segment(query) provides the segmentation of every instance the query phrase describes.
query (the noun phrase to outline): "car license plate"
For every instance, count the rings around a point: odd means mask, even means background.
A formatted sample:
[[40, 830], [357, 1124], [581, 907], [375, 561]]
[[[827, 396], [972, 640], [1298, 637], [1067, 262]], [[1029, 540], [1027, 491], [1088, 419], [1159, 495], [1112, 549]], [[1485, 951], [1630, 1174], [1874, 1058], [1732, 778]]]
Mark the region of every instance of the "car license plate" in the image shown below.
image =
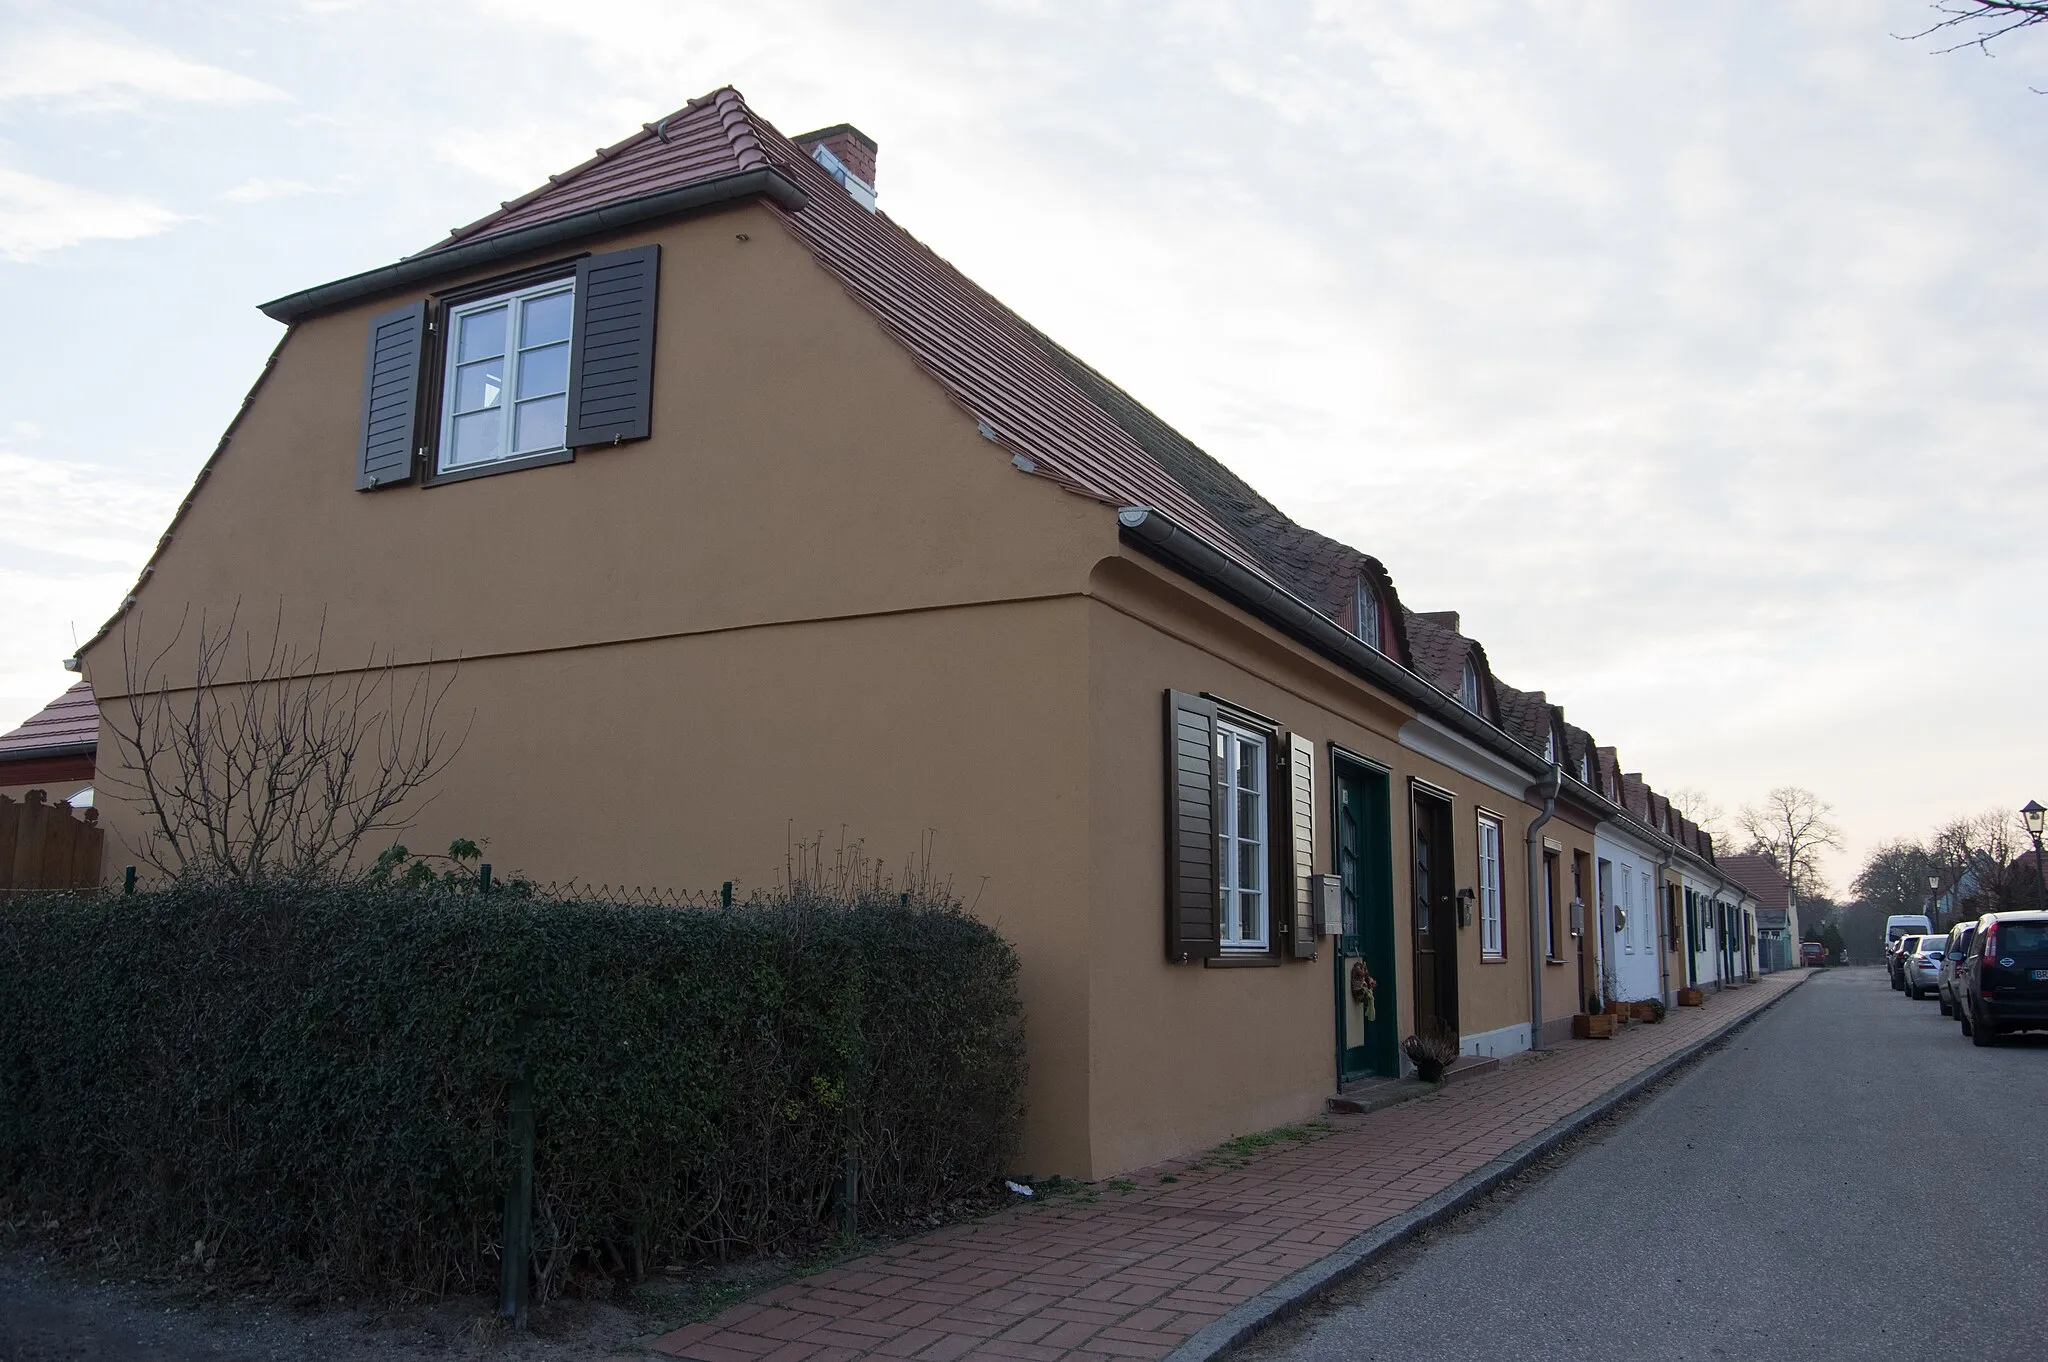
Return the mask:
[[2048, 981], [2048, 969], [2036, 969], [2031, 972], [2031, 978], [2036, 981]]

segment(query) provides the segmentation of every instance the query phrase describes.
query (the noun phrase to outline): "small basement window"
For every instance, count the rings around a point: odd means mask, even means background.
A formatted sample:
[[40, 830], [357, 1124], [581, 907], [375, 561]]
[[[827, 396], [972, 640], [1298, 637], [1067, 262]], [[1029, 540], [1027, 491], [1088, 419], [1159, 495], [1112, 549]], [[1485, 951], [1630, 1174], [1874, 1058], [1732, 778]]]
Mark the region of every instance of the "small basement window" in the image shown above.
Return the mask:
[[574, 288], [574, 279], [557, 279], [455, 307], [449, 311], [449, 353], [442, 396], [442, 417], [435, 468], [444, 474], [564, 451]]

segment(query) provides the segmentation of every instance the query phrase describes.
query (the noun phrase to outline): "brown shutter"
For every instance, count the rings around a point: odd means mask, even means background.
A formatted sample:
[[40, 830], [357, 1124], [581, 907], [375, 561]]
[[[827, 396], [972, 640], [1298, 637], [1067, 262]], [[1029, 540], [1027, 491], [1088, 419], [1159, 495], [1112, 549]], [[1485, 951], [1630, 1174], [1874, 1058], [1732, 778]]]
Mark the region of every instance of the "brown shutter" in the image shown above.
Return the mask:
[[1217, 864], [1220, 811], [1219, 774], [1216, 761], [1217, 705], [1199, 696], [1172, 691], [1166, 693], [1166, 954], [1175, 963], [1214, 957], [1218, 952], [1219, 929]]
[[1314, 745], [1300, 734], [1287, 737], [1291, 753], [1290, 767], [1293, 918], [1293, 956], [1303, 959], [1315, 957], [1318, 947], [1317, 925], [1310, 889], [1315, 847], [1315, 812]]

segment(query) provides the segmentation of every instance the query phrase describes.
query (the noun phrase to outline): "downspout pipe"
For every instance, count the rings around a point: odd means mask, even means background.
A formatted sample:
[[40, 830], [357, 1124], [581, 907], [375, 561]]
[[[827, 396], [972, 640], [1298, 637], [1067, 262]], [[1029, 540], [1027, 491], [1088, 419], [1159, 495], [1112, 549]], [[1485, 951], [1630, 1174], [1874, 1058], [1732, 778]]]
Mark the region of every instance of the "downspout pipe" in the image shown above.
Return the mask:
[[1542, 811], [1529, 823], [1526, 837], [1528, 868], [1528, 939], [1531, 1033], [1530, 1050], [1542, 1050], [1544, 957], [1539, 953], [1542, 936], [1542, 889], [1543, 874], [1541, 829], [1554, 817], [1562, 779], [1562, 767], [1553, 761], [1545, 771], [1535, 791], [1543, 801]]
[[1670, 918], [1668, 909], [1670, 888], [1666, 878], [1674, 858], [1675, 844], [1666, 842], [1659, 861], [1657, 882], [1659, 902], [1652, 909], [1656, 913], [1659, 965], [1660, 999], [1667, 1007], [1672, 1005], [1673, 998], [1669, 985], [1669, 955], [1672, 943], [1666, 939]]

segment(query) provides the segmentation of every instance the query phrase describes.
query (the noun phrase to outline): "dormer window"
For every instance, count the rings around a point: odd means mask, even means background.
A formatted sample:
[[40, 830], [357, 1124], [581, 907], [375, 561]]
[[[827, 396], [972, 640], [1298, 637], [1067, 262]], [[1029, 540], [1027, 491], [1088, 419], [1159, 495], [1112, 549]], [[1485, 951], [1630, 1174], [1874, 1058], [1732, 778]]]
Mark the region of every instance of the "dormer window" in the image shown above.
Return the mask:
[[1382, 644], [1382, 613], [1380, 601], [1375, 590], [1362, 576], [1357, 582], [1355, 620], [1354, 631], [1361, 640], [1376, 651], [1384, 651]]
[[1555, 762], [1557, 758], [1557, 748], [1555, 730], [1546, 731], [1544, 758], [1545, 762]]
[[1581, 783], [1590, 786], [1590, 764], [1589, 759], [1583, 752], [1579, 764], [1579, 779]]
[[1481, 711], [1481, 692], [1478, 672], [1472, 659], [1468, 657], [1464, 662], [1460, 685], [1460, 703], [1469, 711], [1478, 715]]
[[450, 309], [451, 355], [445, 369], [444, 414], [435, 471], [442, 473], [563, 451], [566, 424], [574, 279], [560, 279]]

